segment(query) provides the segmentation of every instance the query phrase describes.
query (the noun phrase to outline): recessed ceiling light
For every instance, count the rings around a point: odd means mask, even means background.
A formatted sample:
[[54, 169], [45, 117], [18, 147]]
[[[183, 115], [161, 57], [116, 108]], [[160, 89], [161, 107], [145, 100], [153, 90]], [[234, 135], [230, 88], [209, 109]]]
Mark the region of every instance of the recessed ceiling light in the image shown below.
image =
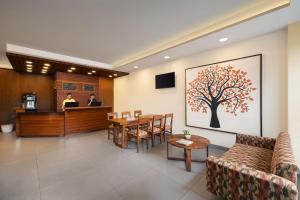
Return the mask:
[[51, 65], [48, 63], [44, 63], [44, 67], [45, 66], [49, 67]]
[[66, 70], [71, 73], [73, 71], [70, 69]]
[[135, 67], [132, 67], [136, 69], [140, 67], [138, 66], [134, 66]]
[[26, 64], [32, 64], [32, 61], [26, 61]]
[[88, 72], [88, 75], [92, 75], [92, 73], [90, 72]]
[[49, 67], [47, 66], [43, 66], [43, 69], [49, 69]]
[[119, 75], [117, 74], [112, 74], [116, 77]]
[[225, 37], [226, 38], [221, 38], [220, 37], [219, 42], [225, 42], [229, 39]]
[[108, 76], [111, 78], [114, 76], [110, 75]]
[[170, 59], [170, 56], [166, 55], [165, 57], [164, 55], [164, 59]]
[[25, 70], [28, 72], [32, 72], [32, 70], [30, 69]]
[[72, 70], [76, 70], [76, 68], [74, 67], [69, 68]]
[[93, 69], [92, 73], [96, 73], [95, 69], [94, 71]]
[[32, 64], [28, 64], [25, 66], [29, 67], [32, 67]]

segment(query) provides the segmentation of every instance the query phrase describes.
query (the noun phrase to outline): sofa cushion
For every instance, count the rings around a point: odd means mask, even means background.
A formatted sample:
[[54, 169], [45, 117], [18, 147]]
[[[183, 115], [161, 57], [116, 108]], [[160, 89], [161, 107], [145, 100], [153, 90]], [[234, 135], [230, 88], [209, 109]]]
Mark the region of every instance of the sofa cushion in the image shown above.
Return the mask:
[[252, 146], [237, 143], [225, 153], [220, 157], [223, 159], [232, 162], [239, 162], [237, 163], [243, 164], [249, 167], [268, 173], [270, 173], [271, 169], [271, 163], [273, 152], [273, 151], [269, 149]]
[[283, 177], [295, 183], [296, 183], [297, 179], [297, 166], [293, 155], [290, 138], [288, 133], [284, 132], [282, 132], [277, 137], [274, 149], [271, 165], [271, 172], [276, 175]]

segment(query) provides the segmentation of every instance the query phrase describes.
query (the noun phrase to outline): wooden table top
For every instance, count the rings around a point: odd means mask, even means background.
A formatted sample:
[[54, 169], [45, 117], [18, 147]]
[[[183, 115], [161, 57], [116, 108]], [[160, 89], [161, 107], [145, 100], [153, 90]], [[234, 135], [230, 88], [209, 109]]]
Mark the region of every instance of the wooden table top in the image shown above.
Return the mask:
[[172, 145], [180, 148], [191, 149], [198, 149], [207, 148], [207, 147], [210, 143], [210, 141], [206, 138], [199, 136], [196, 135], [192, 135], [190, 140], [193, 141], [193, 144], [187, 146], [182, 144], [175, 142], [181, 139], [185, 139], [184, 135], [182, 134], [173, 134], [168, 137], [168, 143]]
[[[115, 119], [110, 119], [109, 121], [115, 124], [124, 125], [133, 124], [137, 122], [138, 118], [134, 118], [134, 120], [129, 120], [122, 118], [113, 118]], [[147, 115], [141, 115], [142, 118], [148, 118], [149, 120], [153, 120], [152, 119], [154, 115], [155, 114], [149, 114]]]

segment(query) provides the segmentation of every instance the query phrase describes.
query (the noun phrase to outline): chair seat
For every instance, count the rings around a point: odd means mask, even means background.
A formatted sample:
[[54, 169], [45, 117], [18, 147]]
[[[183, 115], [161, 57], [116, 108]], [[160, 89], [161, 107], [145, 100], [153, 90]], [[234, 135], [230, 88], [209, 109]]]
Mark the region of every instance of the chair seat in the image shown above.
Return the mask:
[[[147, 138], [148, 132], [141, 129], [139, 129], [139, 137], [142, 138]], [[127, 133], [136, 137], [137, 137], [137, 129], [132, 129]]]
[[272, 150], [263, 148], [236, 143], [234, 146], [221, 156], [221, 158], [231, 162], [238, 162], [254, 169], [266, 172], [266, 173], [270, 173], [271, 169], [271, 163], [273, 152]]
[[114, 127], [112, 124], [108, 126], [109, 129], [113, 129]]
[[166, 126], [161, 128], [165, 131], [170, 131], [171, 130], [171, 126], [169, 125], [164, 125]]
[[[160, 133], [161, 131], [162, 130], [158, 127], [155, 127], [154, 125], [153, 129], [153, 133]], [[150, 132], [152, 132], [152, 127], [149, 127], [148, 130]]]

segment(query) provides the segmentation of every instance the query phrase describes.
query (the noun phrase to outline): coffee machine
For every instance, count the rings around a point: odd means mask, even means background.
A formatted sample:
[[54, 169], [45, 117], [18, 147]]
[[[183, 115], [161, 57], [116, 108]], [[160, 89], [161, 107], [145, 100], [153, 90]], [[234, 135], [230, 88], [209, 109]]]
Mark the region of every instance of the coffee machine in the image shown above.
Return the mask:
[[36, 93], [34, 92], [30, 93], [27, 93], [23, 94], [22, 98], [23, 102], [23, 105], [25, 110], [30, 112], [31, 111], [35, 111], [37, 110], [36, 106], [37, 100]]

